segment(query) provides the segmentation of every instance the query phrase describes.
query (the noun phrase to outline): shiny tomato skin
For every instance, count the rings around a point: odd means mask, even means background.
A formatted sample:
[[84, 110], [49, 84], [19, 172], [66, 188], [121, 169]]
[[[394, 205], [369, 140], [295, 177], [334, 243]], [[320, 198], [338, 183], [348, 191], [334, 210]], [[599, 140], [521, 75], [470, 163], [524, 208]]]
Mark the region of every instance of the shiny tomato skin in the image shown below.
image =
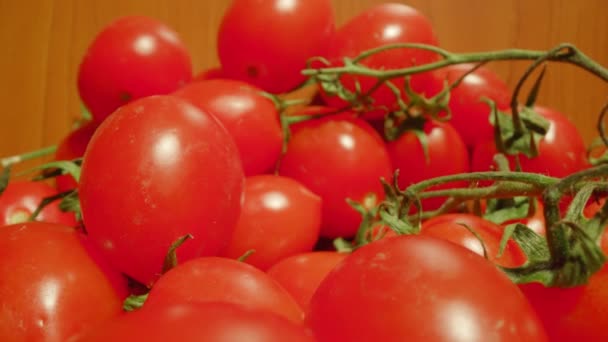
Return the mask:
[[276, 175], [260, 175], [246, 178], [244, 190], [244, 201], [241, 212], [235, 231], [227, 248], [221, 254], [230, 258], [238, 258], [250, 250], [255, 251], [244, 262], [265, 270], [280, 260], [295, 254], [309, 251], [313, 249], [319, 237], [322, 210], [321, 198], [293, 179]]
[[107, 119], [97, 130], [87, 148], [83, 161], [79, 191], [84, 223], [91, 238], [116, 268], [142, 283], [149, 285], [159, 276], [170, 245], [180, 237], [190, 234], [194, 237], [187, 241], [177, 251], [178, 258], [183, 261], [202, 255], [216, 255], [228, 242], [239, 216], [244, 178], [242, 168], [235, 143], [223, 126], [211, 115], [178, 98], [170, 96], [154, 96], [135, 101], [121, 108]]
[[122, 311], [122, 301], [126, 296], [126, 282], [117, 271], [109, 268], [103, 259], [92, 249], [84, 235], [73, 228], [56, 224], [36, 222], [27, 222], [0, 228], [0, 254], [2, 258], [0, 265], [0, 294], [2, 301], [0, 308], [0, 341], [65, 341], [86, 331], [107, 320], [119, 315]]
[[[470, 168], [469, 156], [465, 145], [457, 131], [448, 123], [430, 120], [424, 123], [422, 131], [426, 138], [426, 147], [428, 158], [425, 154], [423, 146], [418, 136], [412, 132], [406, 132], [395, 140], [386, 144], [394, 168], [400, 170], [398, 182], [400, 187], [404, 189], [413, 184], [430, 178], [468, 172]], [[422, 201], [423, 210], [432, 210], [440, 207], [445, 198], [430, 198]], [[434, 187], [431, 190], [437, 190], [466, 185], [465, 183], [450, 183]]]
[[151, 342], [179, 341], [184, 342], [279, 342], [291, 341], [298, 342], [313, 342], [310, 332], [303, 327], [288, 321], [277, 315], [263, 311], [250, 310], [233, 304], [222, 302], [209, 302], [205, 303], [170, 303], [166, 305], [143, 309], [126, 314], [103, 325], [77, 341], [81, 342], [139, 340]]
[[[26, 222], [35, 211], [43, 199], [58, 194], [57, 190], [48, 184], [43, 182], [23, 180], [11, 180], [4, 192], [0, 196], [0, 226]], [[44, 208], [38, 215], [36, 221], [62, 224], [68, 226], [76, 226], [77, 222], [74, 213], [61, 211], [59, 207], [59, 201], [55, 201]]]
[[[505, 82], [495, 73], [490, 69], [482, 66], [465, 77], [458, 86], [450, 92], [450, 100], [448, 106], [451, 111], [450, 123], [460, 135], [467, 147], [471, 148], [480, 142], [493, 138], [494, 130], [490, 120], [491, 114], [491, 107], [483, 101], [484, 97], [493, 101], [499, 110], [507, 110], [510, 104], [511, 92]], [[467, 63], [453, 65], [437, 70], [436, 73], [440, 79], [452, 84], [476, 65]]]
[[[83, 157], [87, 146], [98, 126], [97, 122], [89, 122], [73, 131], [68, 134], [60, 143], [55, 154], [55, 160], [72, 160]], [[56, 187], [59, 192], [63, 192], [76, 189], [78, 185], [74, 178], [70, 175], [60, 175], [55, 178], [56, 183]]]
[[280, 163], [279, 175], [293, 178], [321, 197], [323, 209], [321, 236], [327, 237], [354, 236], [361, 221], [361, 215], [346, 203], [347, 198], [362, 203], [367, 195], [374, 194], [379, 201], [384, 196], [380, 178], [391, 181], [391, 165], [386, 148], [381, 138], [368, 123], [360, 119], [342, 118], [326, 118], [307, 122], [294, 129], [287, 147], [287, 151]]
[[227, 302], [253, 309], [269, 311], [281, 316], [293, 322], [301, 323], [303, 319], [303, 311], [287, 291], [265, 273], [251, 265], [232, 259], [216, 257], [202, 257], [190, 260], [181, 264], [167, 272], [156, 282], [144, 304], [144, 308], [171, 303], [186, 302], [190, 303], [207, 302]]
[[[549, 121], [550, 125], [547, 133], [540, 141], [538, 145], [538, 157], [530, 158], [520, 155], [520, 162], [522, 170], [528, 172], [541, 173], [550, 176], [561, 178], [590, 167], [586, 157], [586, 149], [584, 141], [574, 124], [563, 114], [553, 109], [536, 105], [534, 109], [543, 117]], [[493, 139], [481, 143], [474, 148], [472, 156], [472, 171], [487, 171], [495, 168], [493, 157], [497, 152]], [[511, 169], [515, 169], [514, 157], [509, 156]]]
[[[404, 4], [394, 3], [384, 3], [372, 7], [352, 18], [337, 30], [329, 52], [329, 59], [335, 66], [343, 65], [342, 59], [346, 57], [353, 58], [365, 51], [385, 45], [400, 43], [419, 43], [431, 45], [437, 45], [438, 41], [431, 22], [428, 18], [414, 8]], [[378, 53], [363, 60], [361, 64], [376, 69], [395, 69], [424, 64], [435, 61], [439, 58], [435, 53], [419, 49], [411, 49], [392, 49]], [[414, 90], [427, 96], [435, 95], [442, 87], [442, 83], [431, 73], [424, 73], [411, 76], [411, 85]], [[383, 106], [393, 110], [396, 106], [396, 98], [393, 92], [386, 86], [382, 86], [371, 95], [374, 99], [374, 106]], [[359, 81], [363, 94], [375, 84], [375, 79], [368, 77], [353, 77], [346, 75], [340, 79], [349, 91], [355, 91], [355, 82]], [[337, 97], [330, 97], [322, 92], [325, 102], [334, 107], [340, 108], [345, 105], [345, 101]], [[401, 92], [401, 98], [407, 100], [404, 89], [404, 81], [402, 77], [390, 80]], [[380, 110], [364, 114], [365, 119], [372, 119], [382, 117], [386, 111]]]
[[280, 261], [267, 270], [267, 274], [274, 279], [286, 289], [304, 310], [304, 312], [308, 311], [308, 307], [312, 296], [324, 278], [345, 258], [347, 254], [329, 251], [317, 251], [315, 252], [303, 253], [291, 256]]
[[[422, 223], [421, 234], [428, 236], [432, 236], [450, 241], [468, 249], [482, 256], [484, 255], [484, 245], [488, 258], [488, 260], [496, 264], [507, 267], [515, 267], [523, 265], [527, 259], [515, 241], [511, 240], [507, 243], [504, 253], [499, 257], [500, 243], [503, 233], [503, 228], [496, 224], [474, 215], [470, 214], [459, 214], [447, 214], [436, 216]], [[481, 239], [483, 243], [470, 231], [466, 227], [474, 231]]]
[[239, 150], [244, 171], [246, 176], [251, 176], [268, 172], [273, 169], [280, 156], [283, 142], [283, 134], [277, 109], [271, 100], [262, 95], [262, 90], [240, 81], [218, 79], [192, 83], [176, 91], [172, 95], [185, 99], [202, 110], [208, 112], [216, 117], [228, 131], [233, 138]]
[[335, 32], [334, 13], [330, 0], [234, 0], [224, 14], [218, 34], [218, 54], [222, 67], [229, 78], [238, 79], [257, 86], [269, 92], [280, 93], [290, 91], [306, 79], [301, 73], [310, 57], [325, 56], [331, 38]]
[[91, 113], [95, 121], [100, 122], [121, 106], [133, 100], [153, 95], [168, 94], [190, 81], [192, 77], [192, 64], [190, 54], [175, 31], [156, 19], [144, 16], [126, 16], [117, 19], [105, 26], [94, 38], [81, 62], [78, 73], [78, 86], [80, 97]]
[[547, 341], [546, 336], [534, 312], [517, 287], [493, 265], [471, 251], [441, 239], [418, 235], [409, 235], [383, 239], [361, 247], [348, 256], [324, 279], [312, 298], [306, 320], [318, 341], [495, 341]]

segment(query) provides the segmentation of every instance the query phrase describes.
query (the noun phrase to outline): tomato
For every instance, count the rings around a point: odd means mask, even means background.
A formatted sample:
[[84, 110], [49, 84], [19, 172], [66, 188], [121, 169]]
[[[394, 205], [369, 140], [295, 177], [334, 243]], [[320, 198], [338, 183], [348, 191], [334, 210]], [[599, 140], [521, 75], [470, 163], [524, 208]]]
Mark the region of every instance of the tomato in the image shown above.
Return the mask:
[[318, 341], [547, 341], [541, 324], [526, 299], [515, 285], [493, 265], [474, 253], [452, 243], [431, 237], [418, 235], [408, 235], [383, 239], [361, 247], [345, 258], [321, 283], [311, 300], [307, 320]]
[[[419, 43], [433, 45], [437, 45], [438, 41], [430, 21], [427, 17], [412, 7], [403, 4], [393, 3], [384, 3], [372, 7], [351, 19], [336, 31], [329, 54], [330, 61], [337, 65], [342, 65], [342, 59], [346, 57], [353, 58], [365, 51], [385, 45], [400, 43]], [[409, 49], [393, 49], [376, 54], [363, 60], [362, 64], [374, 69], [396, 69], [420, 65], [436, 61], [438, 57], [435, 53], [424, 50], [407, 48]], [[429, 96], [436, 94], [442, 87], [442, 83], [431, 73], [412, 75], [411, 82], [412, 88], [417, 92]], [[391, 90], [386, 85], [373, 92], [374, 106], [384, 106], [391, 110], [395, 108], [397, 99]], [[372, 88], [376, 80], [369, 77], [362, 77], [342, 76], [341, 81], [350, 92], [355, 90], [355, 82], [359, 81], [363, 94]], [[324, 93], [326, 102], [335, 108], [344, 106], [344, 101], [336, 97], [329, 97]], [[401, 90], [401, 98], [407, 99], [404, 89], [404, 78], [397, 78], [390, 81]], [[366, 114], [366, 118], [375, 118], [382, 117], [385, 111], [381, 110]]]
[[506, 226], [513, 223], [521, 223], [525, 225], [539, 235], [544, 236], [546, 235], [546, 225], [544, 215], [544, 206], [540, 200], [536, 200], [536, 208], [532, 214], [522, 218], [518, 219], [510, 220], [506, 221], [501, 224], [502, 226]]
[[224, 73], [221, 67], [214, 67], [202, 71], [192, 77], [192, 82], [194, 82], [217, 79], [223, 79], [225, 78]]
[[[505, 82], [496, 74], [492, 70], [485, 67], [480, 67], [465, 77], [459, 85], [450, 92], [449, 108], [451, 112], [450, 123], [461, 136], [466, 146], [472, 148], [479, 143], [486, 140], [493, 139], [494, 129], [490, 121], [491, 115], [491, 107], [482, 101], [484, 97], [493, 101], [499, 110], [507, 110], [510, 104], [511, 92]], [[457, 64], [440, 69], [436, 71], [440, 78], [452, 84], [473, 68], [475, 64]]]
[[[430, 120], [425, 122], [421, 133], [425, 135], [427, 156], [420, 138], [412, 131], [407, 131], [396, 140], [388, 143], [387, 147], [394, 168], [400, 170], [398, 182], [400, 187], [404, 189], [413, 184], [431, 178], [469, 172], [469, 156], [465, 145], [458, 133], [450, 124]], [[422, 201], [423, 210], [433, 210], [440, 207], [445, 198], [430, 198]], [[432, 190], [446, 189], [451, 187], [466, 186], [466, 183], [456, 182], [433, 187]]]
[[294, 254], [309, 251], [313, 249], [318, 238], [321, 224], [321, 198], [293, 179], [274, 175], [261, 175], [247, 178], [245, 184], [243, 205], [236, 229], [227, 248], [222, 254], [227, 257], [237, 258], [243, 255], [250, 249], [255, 252], [247, 258], [246, 262], [263, 270], [267, 269], [278, 261]]
[[294, 129], [285, 154], [280, 164], [279, 174], [296, 179], [322, 198], [322, 220], [321, 235], [327, 237], [354, 236], [361, 221], [361, 215], [347, 203], [346, 198], [362, 203], [367, 195], [372, 194], [379, 200], [384, 196], [380, 178], [391, 181], [391, 165], [387, 151], [381, 138], [368, 123], [360, 119], [339, 118], [326, 118], [307, 122]]
[[269, 311], [298, 323], [304, 319], [302, 310], [289, 293], [276, 282], [262, 271], [252, 266], [242, 262], [226, 258], [212, 257], [203, 257], [190, 260], [181, 264], [167, 272], [156, 282], [151, 290], [143, 308], [170, 303], [189, 302], [229, 302], [253, 309]]
[[[522, 170], [528, 172], [541, 173], [550, 176], [561, 178], [582, 170], [589, 166], [586, 156], [586, 149], [585, 144], [575, 125], [563, 114], [550, 108], [535, 106], [533, 110], [549, 121], [550, 125], [548, 131], [538, 144], [538, 156], [534, 158], [529, 158], [523, 155], [519, 157]], [[486, 171], [494, 168], [493, 158], [497, 151], [493, 140], [489, 140], [476, 145], [472, 157], [472, 171]], [[514, 158], [510, 156], [511, 168], [515, 169]]]
[[[55, 160], [71, 160], [83, 157], [87, 146], [94, 133], [98, 126], [95, 122], [90, 122], [69, 133], [60, 143], [55, 154]], [[75, 189], [78, 187], [77, 183], [71, 175], [60, 175], [55, 178], [57, 188], [59, 192], [63, 192]]]
[[274, 314], [268, 312], [251, 310], [229, 303], [210, 302], [208, 303], [169, 303], [168, 305], [142, 309], [122, 316], [100, 327], [81, 338], [78, 342], [141, 340], [151, 342], [179, 341], [184, 342], [194, 341], [225, 342], [237, 341], [242, 342], [282, 342], [286, 341], [303, 342], [313, 342], [310, 332], [303, 327], [294, 324]]
[[280, 261], [267, 270], [267, 274], [281, 284], [293, 297], [303, 309], [305, 313], [308, 310], [310, 300], [313, 294], [316, 290], [321, 282], [333, 268], [341, 262], [348, 254], [335, 252], [319, 251], [299, 254], [286, 258]]
[[280, 156], [283, 143], [283, 135], [278, 113], [274, 103], [269, 99], [263, 96], [261, 90], [240, 81], [218, 79], [191, 83], [172, 94], [190, 102], [202, 110], [210, 113], [218, 118], [234, 139], [238, 148], [246, 177], [267, 172], [273, 169]]
[[2, 258], [0, 265], [0, 294], [2, 301], [0, 308], [0, 341], [65, 341], [121, 313], [123, 300], [126, 296], [126, 283], [116, 271], [109, 269], [102, 259], [87, 245], [86, 237], [73, 228], [55, 224], [35, 222], [28, 222], [0, 228], [0, 254]]
[[126, 16], [115, 20], [103, 28], [94, 38], [81, 62], [78, 74], [78, 88], [81, 99], [90, 111], [95, 121], [100, 122], [119, 107], [133, 100], [152, 95], [168, 94], [191, 80], [192, 76], [192, 64], [190, 55], [177, 33], [163, 23], [153, 18], [142, 16]]
[[[51, 186], [43, 182], [28, 181], [20, 180], [11, 180], [4, 192], [0, 196], [0, 226], [26, 222], [35, 211], [44, 198], [51, 197], [59, 193]], [[74, 213], [64, 212], [59, 209], [59, 200], [46, 206], [37, 216], [36, 221], [54, 223], [58, 223], [69, 226], [76, 226], [77, 222]]]
[[330, 0], [234, 0], [223, 16], [218, 35], [218, 54], [222, 67], [229, 78], [242, 80], [274, 93], [288, 92], [306, 79], [301, 73], [310, 58], [325, 55], [335, 29], [333, 8]]
[[195, 238], [187, 241], [176, 252], [181, 261], [201, 255], [216, 255], [228, 242], [239, 216], [244, 177], [236, 146], [229, 134], [213, 116], [176, 97], [170, 96], [154, 96], [135, 101], [122, 107], [107, 119], [97, 130], [88, 146], [83, 159], [79, 191], [84, 224], [90, 236], [116, 268], [143, 284], [149, 285], [159, 276], [170, 245], [180, 237], [190, 234]]
[[[523, 265], [526, 260], [526, 258], [520, 248], [514, 240], [509, 240], [503, 254], [499, 258], [500, 244], [503, 233], [503, 228], [496, 224], [474, 215], [470, 214], [447, 214], [434, 217], [424, 222], [421, 229], [421, 234], [436, 237], [450, 241], [468, 249], [484, 257], [484, 246], [487, 253], [488, 260], [496, 264], [507, 267], [515, 267]], [[481, 239], [483, 243], [470, 231], [467, 227], [474, 231]]]
[[[605, 328], [608, 323], [608, 265], [590, 277], [588, 284], [571, 288], [548, 288], [538, 283], [531, 283], [519, 285], [521, 289], [537, 312], [544, 325], [550, 339], [557, 342], [568, 341], [602, 341], [608, 339], [608, 332]], [[600, 245], [604, 253], [608, 255], [608, 234], [604, 233], [601, 240]]]

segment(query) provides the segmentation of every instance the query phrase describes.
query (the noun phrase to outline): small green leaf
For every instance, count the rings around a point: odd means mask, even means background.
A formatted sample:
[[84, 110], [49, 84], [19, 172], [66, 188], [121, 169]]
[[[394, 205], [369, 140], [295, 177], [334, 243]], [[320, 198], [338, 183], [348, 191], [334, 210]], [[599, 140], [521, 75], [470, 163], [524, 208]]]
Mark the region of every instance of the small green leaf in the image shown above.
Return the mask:
[[190, 234], [188, 234], [178, 238], [177, 240], [172, 243], [165, 258], [161, 274], [163, 274], [167, 272], [171, 269], [178, 265], [178, 260], [176, 252], [178, 248], [182, 245], [188, 240], [195, 238]]
[[2, 195], [2, 194], [8, 185], [10, 178], [11, 167], [12, 166], [8, 165], [7, 166], [3, 168], [2, 173], [0, 173], [0, 195]]
[[539, 93], [540, 89], [540, 87], [544, 78], [546, 71], [546, 64], [545, 64], [542, 69], [542, 70], [529, 93], [525, 104], [526, 107], [532, 107], [535, 103]]
[[254, 249], [248, 249], [244, 254], [237, 258], [237, 261], [244, 262], [252, 255], [256, 252]]
[[131, 295], [124, 300], [123, 305], [123, 310], [129, 312], [140, 309], [144, 304], [148, 297], [148, 293], [140, 295]]
[[19, 173], [18, 175], [24, 175], [36, 171], [57, 168], [70, 175], [78, 182], [80, 178], [80, 174], [81, 168], [77, 162], [73, 161], [54, 161], [40, 165]]
[[334, 249], [335, 248], [337, 252], [343, 253], [347, 253], [351, 252], [355, 250], [355, 246], [350, 242], [343, 238], [337, 238], [333, 240]]
[[[486, 246], [484, 241], [477, 231], [471, 227], [467, 224], [462, 222], [454, 222], [457, 224], [463, 227], [473, 234], [475, 238], [479, 241], [482, 247], [484, 259], [489, 259]], [[499, 253], [496, 257], [500, 257], [500, 252]]]
[[75, 191], [71, 190], [70, 190], [47, 197], [43, 198], [35, 210], [31, 215], [29, 219], [31, 221], [35, 221], [43, 209], [49, 205], [54, 202], [65, 198], [71, 195]]

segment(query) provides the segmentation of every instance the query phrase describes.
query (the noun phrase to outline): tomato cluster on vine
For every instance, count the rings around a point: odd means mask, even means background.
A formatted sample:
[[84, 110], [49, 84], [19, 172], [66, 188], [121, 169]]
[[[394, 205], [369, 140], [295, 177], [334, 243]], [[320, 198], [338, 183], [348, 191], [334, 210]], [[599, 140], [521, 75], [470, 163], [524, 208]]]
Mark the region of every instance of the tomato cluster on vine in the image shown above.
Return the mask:
[[[330, 0], [234, 0], [223, 15], [216, 42], [220, 65], [194, 73], [190, 53], [177, 32], [163, 22], [144, 16], [126, 16], [109, 23], [93, 38], [78, 70], [78, 91], [92, 118], [64, 138], [56, 149], [55, 158], [35, 180], [21, 180], [6, 167], [0, 182], [0, 247], [4, 256], [0, 262], [0, 296], [6, 299], [0, 310], [0, 340], [60, 340], [91, 341], [115, 339], [234, 341], [489, 341], [600, 340], [608, 337], [604, 328], [608, 273], [605, 267], [570, 288], [548, 287], [569, 260], [556, 264], [553, 202], [545, 204], [550, 189], [564, 190], [559, 217], [604, 224], [608, 215], [600, 195], [608, 189], [600, 174], [592, 190], [579, 180], [562, 189], [559, 181], [591, 169], [584, 140], [568, 117], [550, 106], [536, 104], [532, 93], [525, 105], [513, 105], [514, 91], [490, 66], [465, 61], [414, 72], [409, 71], [448, 59], [430, 19], [412, 7], [395, 3], [375, 5], [338, 26]], [[608, 252], [605, 235], [588, 233], [596, 249]], [[522, 237], [526, 235], [540, 252], [533, 256]], [[532, 262], [548, 266], [528, 274]], [[584, 201], [585, 214], [569, 209]], [[561, 222], [576, 231], [578, 222]]]

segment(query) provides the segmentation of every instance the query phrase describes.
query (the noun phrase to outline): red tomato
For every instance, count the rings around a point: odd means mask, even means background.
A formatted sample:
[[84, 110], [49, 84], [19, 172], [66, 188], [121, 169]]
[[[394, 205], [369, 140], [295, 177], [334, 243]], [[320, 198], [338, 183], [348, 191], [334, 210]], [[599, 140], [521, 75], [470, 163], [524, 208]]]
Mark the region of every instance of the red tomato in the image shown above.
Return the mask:
[[221, 63], [227, 76], [232, 79], [240, 79], [273, 93], [288, 92], [306, 79], [301, 73], [310, 58], [325, 55], [331, 38], [335, 32], [334, 14], [330, 0], [234, 0], [224, 15], [218, 34], [218, 52]]
[[[547, 288], [537, 283], [523, 284], [519, 286], [537, 312], [544, 325], [550, 340], [558, 342], [575, 341], [601, 341], [608, 340], [608, 332], [605, 328], [608, 324], [608, 265], [605, 265], [602, 269], [592, 276], [586, 285], [570, 288]], [[603, 234], [600, 244], [604, 253], [608, 255], [608, 234]]]
[[139, 310], [122, 316], [101, 326], [85, 336], [79, 342], [140, 340], [150, 342], [164, 342], [169, 341], [192, 342], [283, 342], [287, 341], [302, 342], [313, 342], [310, 332], [303, 327], [294, 324], [277, 315], [267, 312], [250, 310], [228, 303], [210, 302], [208, 303], [169, 303], [165, 306], [158, 306]]
[[[59, 193], [53, 187], [43, 182], [25, 181], [10, 181], [5, 191], [0, 196], [0, 226], [26, 222], [35, 211], [44, 198], [53, 196]], [[59, 200], [46, 206], [37, 216], [36, 221], [54, 223], [58, 223], [69, 226], [76, 226], [77, 222], [74, 213], [64, 212], [59, 209]]]
[[321, 282], [333, 268], [337, 265], [345, 258], [347, 254], [343, 253], [320, 251], [300, 254], [285, 258], [268, 269], [267, 274], [274, 279], [288, 291], [303, 309], [307, 312], [311, 298]]
[[335, 119], [329, 118], [307, 122], [294, 130], [286, 152], [280, 164], [279, 174], [293, 178], [321, 197], [323, 209], [321, 235], [327, 237], [354, 236], [361, 221], [361, 215], [346, 202], [348, 198], [361, 203], [368, 194], [375, 194], [379, 200], [384, 196], [380, 180], [381, 176], [389, 182], [392, 177], [389, 157], [381, 138], [368, 123], [360, 119]]
[[180, 237], [190, 233], [194, 238], [178, 248], [177, 255], [181, 261], [201, 255], [216, 255], [228, 242], [239, 216], [244, 177], [236, 146], [228, 133], [215, 118], [181, 99], [170, 96], [155, 96], [138, 100], [120, 108], [99, 127], [88, 146], [83, 161], [79, 190], [84, 224], [90, 236], [116, 268], [147, 286], [160, 275], [164, 259], [171, 244]]
[[[554, 110], [547, 108], [537, 106], [533, 108], [542, 116], [550, 122], [548, 131], [538, 145], [539, 156], [533, 158], [529, 158], [523, 155], [520, 156], [520, 162], [523, 171], [529, 172], [540, 173], [559, 178], [567, 176], [575, 172], [580, 171], [588, 167], [588, 162], [586, 158], [586, 149], [585, 144], [575, 125], [564, 115]], [[472, 167], [473, 171], [484, 171], [494, 169], [494, 165], [493, 158], [497, 151], [493, 140], [483, 142], [476, 146], [473, 152], [472, 159]], [[509, 157], [511, 164], [511, 168], [514, 169], [515, 165], [513, 157]]]
[[[508, 110], [510, 103], [511, 91], [503, 80], [491, 70], [483, 66], [465, 77], [459, 85], [450, 92], [449, 106], [451, 113], [450, 123], [461, 136], [466, 146], [472, 148], [479, 143], [486, 140], [493, 139], [494, 129], [490, 121], [491, 107], [481, 100], [486, 98], [494, 101], [499, 110]], [[456, 64], [435, 71], [442, 80], [446, 80], [451, 84], [457, 80], [474, 67], [474, 64]]]
[[192, 78], [192, 82], [196, 82], [201, 81], [217, 79], [224, 79], [224, 73], [221, 67], [214, 67], [202, 71], [197, 74]]
[[[400, 170], [398, 182], [400, 187], [404, 189], [412, 184], [435, 177], [468, 172], [469, 168], [469, 156], [465, 145], [458, 133], [450, 124], [433, 121], [427, 121], [424, 125], [423, 130], [426, 140], [427, 159], [420, 139], [414, 132], [406, 132], [396, 140], [388, 143], [387, 147], [394, 168]], [[422, 201], [423, 210], [432, 210], [440, 207], [445, 198], [430, 198]], [[431, 188], [437, 190], [466, 185], [462, 183], [450, 183]]]
[[190, 102], [202, 110], [210, 113], [218, 118], [234, 139], [238, 148], [246, 177], [271, 171], [280, 157], [283, 143], [283, 135], [278, 113], [274, 103], [263, 95], [261, 90], [240, 81], [218, 79], [191, 83], [172, 94]]
[[525, 225], [529, 228], [533, 230], [537, 235], [545, 236], [546, 232], [546, 225], [544, 215], [544, 207], [541, 201], [537, 199], [535, 210], [533, 214], [526, 217], [520, 219], [508, 220], [501, 224], [502, 226], [506, 226], [513, 223], [521, 223]]
[[168, 94], [191, 80], [192, 76], [191, 58], [185, 46], [175, 32], [165, 24], [155, 19], [143, 16], [126, 16], [113, 21], [102, 29], [93, 40], [81, 62], [78, 77], [78, 87], [81, 99], [90, 111], [96, 121], [100, 122], [119, 107], [133, 100], [152, 95]]
[[[87, 146], [98, 126], [95, 122], [91, 122], [73, 131], [62, 140], [58, 146], [55, 156], [55, 160], [71, 160], [83, 157]], [[71, 175], [62, 175], [55, 178], [57, 188], [59, 192], [63, 192], [75, 189], [78, 187], [77, 183]]]
[[205, 257], [191, 260], [179, 265], [163, 275], [154, 285], [143, 307], [145, 310], [149, 307], [170, 303], [191, 302], [227, 302], [258, 310], [269, 311], [284, 317], [291, 321], [300, 323], [303, 319], [303, 314], [302, 310], [289, 293], [276, 282], [262, 271], [248, 264], [231, 259], [215, 257]]
[[0, 254], [2, 258], [0, 265], [0, 294], [2, 301], [0, 308], [0, 341], [65, 341], [121, 313], [122, 309], [122, 301], [126, 296], [126, 283], [117, 272], [109, 269], [87, 244], [86, 237], [73, 228], [60, 225], [35, 222], [29, 222], [3, 227], [0, 231]]
[[[422, 224], [421, 234], [435, 237], [447, 240], [466, 248], [482, 256], [484, 255], [484, 245], [487, 253], [488, 260], [496, 264], [507, 267], [515, 267], [523, 265], [527, 259], [515, 241], [509, 240], [503, 254], [499, 258], [500, 244], [503, 233], [503, 227], [474, 215], [468, 214], [445, 214], [429, 219]], [[467, 227], [476, 232], [479, 237], [483, 240], [483, 245], [482, 243]]]
[[361, 247], [345, 258], [322, 282], [311, 300], [307, 321], [319, 342], [330, 341], [525, 341], [547, 341], [546, 336], [538, 319], [527, 301], [515, 285], [498, 269], [474, 253], [441, 239], [418, 235], [409, 235], [383, 239]]
[[311, 251], [319, 237], [321, 222], [321, 199], [297, 181], [289, 178], [273, 175], [261, 175], [247, 178], [245, 183], [244, 194], [244, 201], [237, 227], [227, 248], [222, 254], [227, 257], [237, 258], [243, 255], [249, 250], [256, 251], [244, 261], [265, 271], [280, 260], [297, 253]]
[[[329, 54], [329, 58], [340, 66], [344, 57], [355, 58], [364, 51], [385, 45], [399, 43], [419, 43], [433, 45], [439, 44], [429, 19], [415, 9], [404, 4], [392, 3], [383, 3], [375, 6], [352, 18], [336, 32]], [[435, 53], [419, 49], [392, 49], [374, 55], [362, 61], [363, 65], [376, 69], [396, 69], [429, 63], [439, 59]], [[431, 73], [412, 75], [412, 88], [417, 92], [430, 96], [438, 92], [442, 87], [442, 83]], [[396, 98], [391, 90], [386, 86], [382, 86], [373, 93], [374, 106], [386, 106], [389, 110], [396, 107]], [[354, 91], [356, 79], [360, 82], [362, 93], [370, 90], [376, 80], [369, 77], [358, 77], [344, 76], [341, 80], [348, 90]], [[325, 97], [327, 103], [334, 107], [344, 107], [344, 101], [336, 97]], [[407, 99], [404, 90], [404, 82], [403, 77], [391, 80], [401, 91], [401, 98]], [[365, 118], [375, 118], [382, 117], [385, 111], [377, 111], [367, 114]]]

